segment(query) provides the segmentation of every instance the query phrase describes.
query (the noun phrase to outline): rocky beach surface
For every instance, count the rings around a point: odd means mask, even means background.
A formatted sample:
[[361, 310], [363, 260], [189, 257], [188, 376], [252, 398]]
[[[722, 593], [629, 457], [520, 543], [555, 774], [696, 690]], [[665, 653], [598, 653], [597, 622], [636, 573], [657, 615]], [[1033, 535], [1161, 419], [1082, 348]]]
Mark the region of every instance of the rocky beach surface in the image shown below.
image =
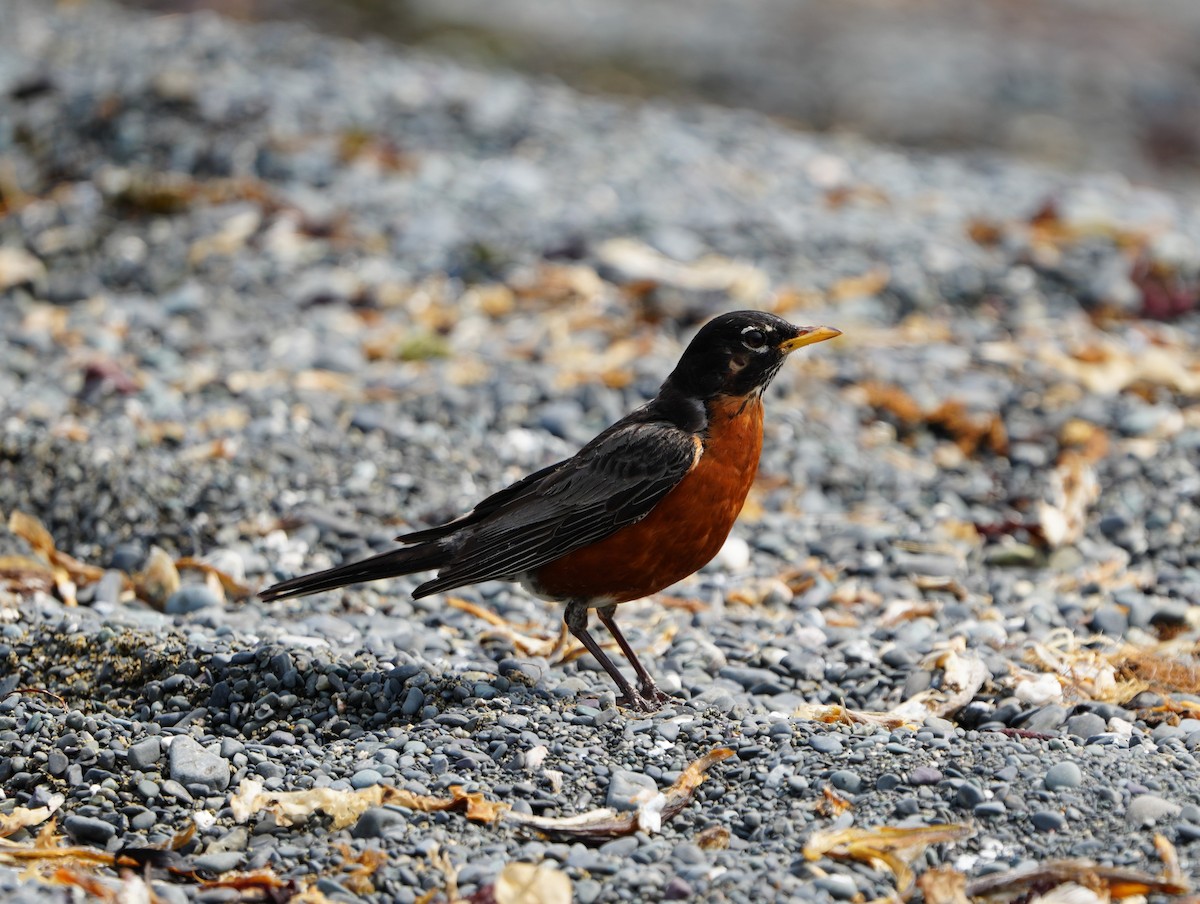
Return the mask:
[[[293, 25], [242, 25], [207, 14], [150, 17], [98, 2], [58, 6], [15, 0], [0, 5], [0, 515], [0, 894], [14, 903], [153, 893], [165, 901], [415, 901], [868, 900], [894, 893], [1016, 897], [1074, 881], [1092, 890], [1135, 887], [1167, 901], [1200, 880], [1200, 193], [1185, 185], [1167, 193], [1109, 174], [1068, 173], [992, 156], [924, 153], [796, 132], [759, 114], [687, 104], [587, 97], [549, 80], [480, 70], [394, 47], [330, 39]], [[676, 703], [651, 717], [618, 709], [605, 673], [559, 636], [560, 610], [504, 583], [411, 601], [419, 576], [268, 605], [253, 594], [269, 582], [389, 548], [396, 534], [446, 520], [510, 481], [564, 456], [652, 393], [703, 320], [732, 308], [761, 308], [845, 333], [792, 359], [771, 387], [760, 477], [731, 540], [711, 566], [657, 598], [621, 606], [621, 625]]]

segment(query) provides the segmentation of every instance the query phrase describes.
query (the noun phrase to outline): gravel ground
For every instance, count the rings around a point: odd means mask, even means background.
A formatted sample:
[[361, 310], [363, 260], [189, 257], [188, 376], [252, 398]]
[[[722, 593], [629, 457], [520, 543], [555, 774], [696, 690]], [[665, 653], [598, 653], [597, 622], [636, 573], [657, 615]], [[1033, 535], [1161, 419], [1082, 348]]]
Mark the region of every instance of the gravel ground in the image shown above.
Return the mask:
[[[1200, 832], [1200, 547], [1200, 208], [1194, 191], [1165, 196], [1111, 176], [1074, 176], [983, 157], [924, 156], [793, 133], [751, 113], [582, 98], [557, 85], [316, 36], [295, 26], [244, 27], [206, 15], [147, 18], [96, 2], [53, 10], [21, 0], [0, 6], [0, 507], [11, 527], [0, 538], [0, 820], [45, 806], [71, 843], [153, 861], [123, 878], [79, 861], [52, 885], [0, 866], [7, 901], [82, 900], [88, 876], [130, 895], [145, 875], [163, 900], [229, 901], [255, 892], [212, 880], [251, 869], [332, 900], [414, 901], [433, 889], [479, 901], [504, 899], [496, 877], [515, 860], [555, 867], [571, 878], [575, 900], [840, 900], [889, 894], [898, 880], [881, 862], [803, 856], [819, 830], [966, 824], [971, 836], [917, 850], [916, 870], [943, 865], [975, 882], [1068, 857], [1160, 874], [1155, 832], [1175, 845], [1185, 879], [1196, 880]], [[653, 392], [700, 321], [734, 307], [762, 307], [846, 333], [788, 365], [772, 389], [761, 475], [735, 536], [711, 566], [658, 599], [622, 606], [623, 625], [679, 705], [649, 718], [616, 710], [609, 681], [590, 659], [552, 649], [560, 613], [504, 584], [411, 602], [414, 578], [265, 606], [250, 591], [270, 581], [384, 548], [406, 527], [438, 522], [527, 471], [560, 457]], [[618, 838], [529, 829], [528, 816], [567, 817], [610, 805], [640, 829]], [[350, 813], [290, 819], [248, 804], [250, 780], [269, 794], [322, 790]], [[730, 748], [686, 806], [656, 827], [654, 798], [713, 748]], [[455, 786], [512, 807], [508, 817], [406, 808], [380, 788], [447, 799]], [[193, 827], [174, 857], [145, 853]], [[8, 839], [30, 847], [39, 821]]]

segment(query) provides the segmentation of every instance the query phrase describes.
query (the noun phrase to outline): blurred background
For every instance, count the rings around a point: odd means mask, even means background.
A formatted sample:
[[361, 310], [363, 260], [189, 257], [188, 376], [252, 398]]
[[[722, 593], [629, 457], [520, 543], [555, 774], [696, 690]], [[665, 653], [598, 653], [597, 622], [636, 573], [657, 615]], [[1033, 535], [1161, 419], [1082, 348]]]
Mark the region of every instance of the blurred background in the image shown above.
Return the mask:
[[435, 51], [476, 65], [552, 75], [581, 90], [644, 97], [688, 98], [761, 111], [802, 129], [847, 132], [912, 148], [985, 150], [1017, 155], [1070, 169], [1118, 170], [1134, 180], [1165, 185], [1200, 177], [1200, 2], [1188, 0], [814, 0], [488, 0], [130, 0], [128, 4], [164, 12], [209, 9], [241, 20], [300, 19], [323, 31], [359, 38], [375, 37]]

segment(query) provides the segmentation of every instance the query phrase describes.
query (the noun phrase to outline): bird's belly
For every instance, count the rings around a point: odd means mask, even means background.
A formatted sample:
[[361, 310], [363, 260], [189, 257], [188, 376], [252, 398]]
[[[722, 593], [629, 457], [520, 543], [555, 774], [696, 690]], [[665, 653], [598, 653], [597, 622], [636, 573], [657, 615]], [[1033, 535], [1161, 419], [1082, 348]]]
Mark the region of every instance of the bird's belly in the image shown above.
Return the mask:
[[710, 433], [696, 466], [642, 520], [621, 529], [605, 539], [572, 552], [538, 569], [523, 581], [535, 594], [552, 599], [590, 599], [601, 605], [634, 600], [662, 590], [701, 568], [719, 552], [742, 508], [756, 472], [762, 443], [762, 407], [760, 398], [730, 400], [726, 410], [718, 407], [710, 415]]

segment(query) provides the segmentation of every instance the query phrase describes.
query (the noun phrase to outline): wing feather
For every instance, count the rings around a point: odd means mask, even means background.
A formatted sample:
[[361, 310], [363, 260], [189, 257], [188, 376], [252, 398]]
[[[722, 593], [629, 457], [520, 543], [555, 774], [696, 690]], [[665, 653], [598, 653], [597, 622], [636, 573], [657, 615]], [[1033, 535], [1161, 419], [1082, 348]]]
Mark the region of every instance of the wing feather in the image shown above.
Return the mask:
[[490, 579], [512, 579], [590, 543], [596, 542], [643, 518], [689, 471], [701, 453], [693, 435], [663, 421], [624, 421], [599, 436], [572, 458], [551, 466], [485, 499], [472, 512], [446, 525], [402, 537], [404, 543], [444, 537], [443, 543], [453, 544], [454, 556], [435, 578], [416, 588], [416, 597]]

